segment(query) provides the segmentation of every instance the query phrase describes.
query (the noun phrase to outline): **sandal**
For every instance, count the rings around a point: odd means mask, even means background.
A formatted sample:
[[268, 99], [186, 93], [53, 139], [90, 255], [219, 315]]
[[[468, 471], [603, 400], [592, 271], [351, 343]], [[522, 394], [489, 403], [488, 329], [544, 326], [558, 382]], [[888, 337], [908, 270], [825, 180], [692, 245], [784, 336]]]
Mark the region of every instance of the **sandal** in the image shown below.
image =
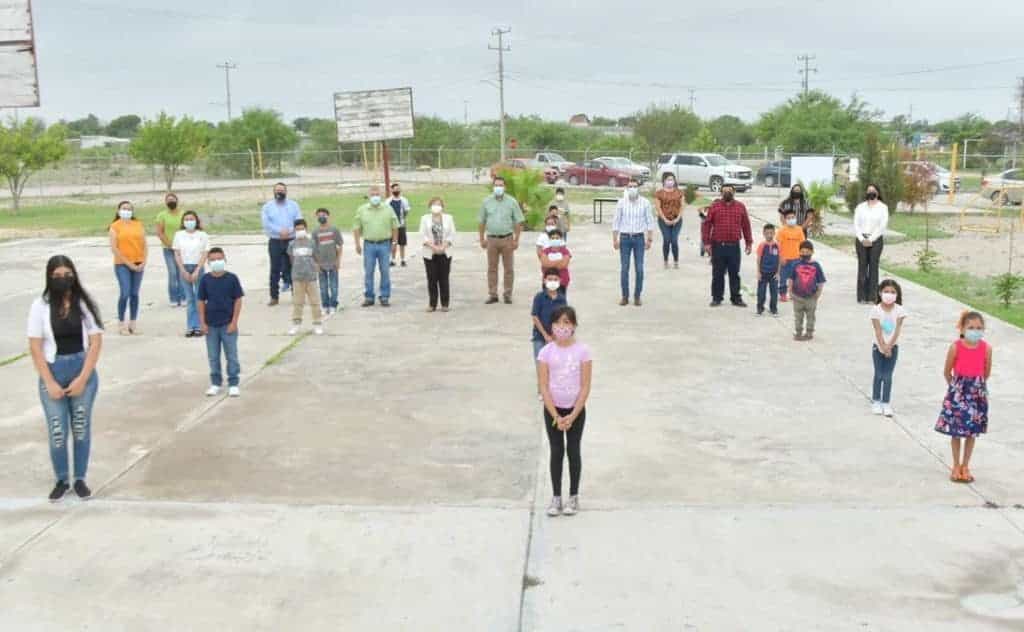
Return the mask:
[[951, 469], [951, 473], [949, 479], [951, 481], [956, 483], [961, 482], [961, 466], [953, 466]]
[[960, 470], [960, 477], [961, 482], [967, 483], [971, 483], [975, 480], [968, 467], [963, 465]]

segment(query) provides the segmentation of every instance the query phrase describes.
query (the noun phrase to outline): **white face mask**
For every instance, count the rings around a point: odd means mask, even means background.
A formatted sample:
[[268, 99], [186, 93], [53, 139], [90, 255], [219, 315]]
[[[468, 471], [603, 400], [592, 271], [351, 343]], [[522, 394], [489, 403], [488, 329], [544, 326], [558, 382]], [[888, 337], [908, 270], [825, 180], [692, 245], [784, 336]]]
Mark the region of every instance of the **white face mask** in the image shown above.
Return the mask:
[[308, 234], [306, 230], [302, 229], [298, 229], [296, 230], [295, 231], [295, 238], [298, 239], [302, 239], [306, 238]]
[[546, 280], [545, 285], [546, 289], [553, 292], [558, 290], [560, 287], [560, 281], [550, 280]]
[[627, 193], [629, 197], [634, 199], [639, 196], [639, 191], [638, 187], [632, 186], [627, 187]]
[[493, 192], [495, 196], [499, 197], [503, 196], [505, 189], [505, 187], [501, 185], [495, 185], [493, 188]]
[[557, 229], [557, 225], [547, 225], [545, 229], [547, 233], [550, 233]]
[[431, 212], [434, 214], [440, 214], [444, 211], [444, 207], [440, 205], [432, 205], [431, 208]]
[[133, 215], [133, 211], [130, 209], [123, 208], [118, 210], [118, 214], [121, 219], [126, 220], [130, 220]]
[[895, 304], [897, 299], [897, 294], [894, 292], [882, 292], [881, 295], [881, 299], [884, 304], [889, 305]]
[[559, 201], [559, 202], [564, 201], [565, 197], [563, 194], [557, 194], [556, 196], [556, 200]]
[[797, 222], [796, 218], [787, 218], [786, 221], [787, 225], [792, 226], [796, 226]]

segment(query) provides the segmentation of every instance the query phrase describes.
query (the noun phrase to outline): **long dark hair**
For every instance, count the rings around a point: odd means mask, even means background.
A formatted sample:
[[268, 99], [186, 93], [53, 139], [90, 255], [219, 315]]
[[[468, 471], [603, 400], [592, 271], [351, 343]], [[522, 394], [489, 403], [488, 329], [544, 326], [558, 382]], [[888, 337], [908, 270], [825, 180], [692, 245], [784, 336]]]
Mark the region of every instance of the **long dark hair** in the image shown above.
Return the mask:
[[188, 210], [183, 213], [181, 217], [180, 228], [183, 230], [185, 230], [184, 222], [186, 218], [190, 216], [194, 218], [196, 222], [195, 231], [202, 231], [202, 224], [200, 219], [196, 211], [192, 210]]
[[877, 184], [872, 182], [865, 185], [864, 191], [865, 199], [866, 201], [867, 189], [872, 186], [878, 193], [877, 200], [879, 202], [884, 202], [881, 188]]
[[69, 291], [71, 310], [77, 310], [80, 303], [84, 303], [97, 325], [102, 329], [102, 319], [99, 311], [92, 297], [82, 287], [77, 271], [71, 259], [63, 255], [54, 255], [47, 262], [45, 275], [45, 286], [42, 296], [43, 300], [49, 304], [52, 316], [55, 309], [59, 311], [63, 308], [63, 303], [53, 290], [53, 273], [57, 268], [66, 267], [72, 272], [73, 278], [72, 286]]
[[115, 208], [115, 214], [111, 223], [112, 224], [120, 219], [119, 211], [123, 205], [127, 204], [131, 206], [133, 211], [132, 217], [130, 221], [138, 221], [134, 211], [134, 205], [131, 201], [127, 200], [121, 200]]
[[882, 281], [879, 285], [876, 294], [876, 304], [881, 304], [881, 293], [886, 289], [893, 289], [897, 294], [896, 304], [902, 305], [902, 290], [900, 285], [893, 279], [887, 278]]

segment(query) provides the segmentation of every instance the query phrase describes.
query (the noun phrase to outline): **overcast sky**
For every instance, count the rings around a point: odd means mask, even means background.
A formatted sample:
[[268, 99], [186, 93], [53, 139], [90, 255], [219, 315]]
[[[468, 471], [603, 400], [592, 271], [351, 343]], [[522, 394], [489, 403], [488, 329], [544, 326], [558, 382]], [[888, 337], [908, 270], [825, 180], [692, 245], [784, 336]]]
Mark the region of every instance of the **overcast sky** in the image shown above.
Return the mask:
[[217, 121], [225, 118], [224, 72], [215, 65], [229, 59], [239, 67], [231, 73], [233, 112], [255, 105], [275, 108], [287, 116], [333, 117], [332, 93], [336, 91], [413, 86], [416, 112], [462, 121], [467, 101], [470, 120], [498, 117], [498, 94], [495, 86], [497, 54], [487, 49], [494, 26], [511, 27], [506, 58], [506, 110], [562, 120], [577, 112], [615, 116], [631, 113], [652, 102], [689, 104], [689, 87], [695, 88], [695, 111], [704, 118], [732, 112], [748, 121], [800, 90], [797, 55], [814, 54], [811, 84], [845, 100], [854, 92], [889, 115], [913, 111], [914, 117], [936, 120], [972, 111], [994, 120], [1016, 115], [1015, 83], [1024, 73], [1024, 2], [1007, 0], [972, 5], [952, 0], [879, 1], [733, 0], [729, 2], [557, 0], [487, 2], [459, 0], [225, 1], [175, 0], [33, 0], [43, 116], [49, 121], [94, 113], [104, 120], [123, 113], [155, 114], [162, 110]]

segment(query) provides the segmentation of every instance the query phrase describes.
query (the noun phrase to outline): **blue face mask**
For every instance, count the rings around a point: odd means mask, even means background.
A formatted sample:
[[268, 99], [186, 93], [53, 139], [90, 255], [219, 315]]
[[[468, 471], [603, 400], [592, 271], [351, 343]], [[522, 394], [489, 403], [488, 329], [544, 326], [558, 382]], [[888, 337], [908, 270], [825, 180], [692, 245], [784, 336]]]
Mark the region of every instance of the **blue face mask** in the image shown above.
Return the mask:
[[964, 334], [964, 338], [969, 342], [974, 343], [978, 343], [983, 339], [984, 335], [984, 330], [967, 330]]
[[184, 220], [183, 224], [185, 229], [187, 230], [191, 230], [196, 228], [196, 222], [195, 220], [187, 219], [189, 220]]
[[560, 239], [553, 239], [549, 240], [549, 246], [554, 248], [561, 247], [564, 245], [564, 241]]
[[218, 259], [216, 260], [211, 260], [209, 263], [211, 270], [216, 273], [224, 272], [226, 265], [226, 261], [222, 259]]

